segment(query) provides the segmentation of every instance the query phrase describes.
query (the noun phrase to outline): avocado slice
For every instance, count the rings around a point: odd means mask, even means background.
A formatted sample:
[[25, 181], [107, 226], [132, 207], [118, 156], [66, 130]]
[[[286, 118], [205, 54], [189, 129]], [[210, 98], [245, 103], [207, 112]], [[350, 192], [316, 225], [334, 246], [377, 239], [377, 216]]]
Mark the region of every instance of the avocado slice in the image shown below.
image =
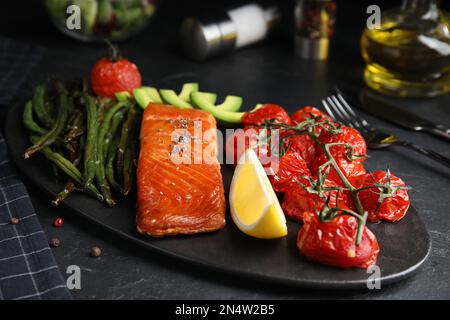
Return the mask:
[[210, 103], [214, 105], [215, 105], [217, 98], [217, 94], [213, 93], [206, 92], [202, 93], [204, 92], [201, 93], [204, 99]]
[[215, 104], [215, 100], [216, 102], [217, 95], [216, 95], [212, 93], [207, 93], [199, 92], [197, 95], [197, 99], [199, 98], [208, 102], [213, 105], [215, 105], [215, 108], [220, 111], [226, 111], [235, 112], [239, 111], [242, 105], [243, 100], [241, 97], [233, 96], [227, 96], [225, 100], [222, 104], [216, 105]]
[[236, 104], [242, 105], [242, 98], [234, 96], [227, 96], [224, 102], [220, 105], [223, 108], [219, 109], [215, 105], [211, 103], [206, 99], [204, 93], [200, 92], [193, 92], [191, 95], [191, 101], [195, 106], [212, 114], [219, 122], [223, 123], [232, 124], [236, 124], [241, 123], [241, 118], [246, 113], [242, 112], [236, 112], [224, 110], [222, 109], [230, 106], [234, 106]]
[[120, 102], [124, 102], [128, 100], [128, 99], [132, 97], [131, 96], [129, 92], [125, 91], [120, 91], [122, 92], [116, 92], [115, 95], [116, 99]]
[[192, 92], [196, 92], [199, 91], [199, 84], [197, 83], [187, 83], [185, 84], [184, 84], [180, 93], [178, 96], [183, 100], [187, 102], [190, 102], [190, 96]]
[[176, 91], [166, 89], [162, 89], [159, 91], [161, 97], [164, 102], [164, 103], [172, 105], [181, 108], [188, 109], [193, 108], [191, 104], [180, 98], [175, 92]]
[[162, 104], [163, 102], [159, 94], [157, 89], [152, 87], [142, 87], [142, 88], [146, 93], [151, 100], [151, 102], [155, 103]]
[[133, 90], [133, 94], [136, 101], [141, 108], [144, 109], [148, 106], [149, 103], [152, 102], [150, 98], [147, 94], [145, 90], [142, 88], [138, 88]]
[[226, 98], [226, 100], [221, 104], [216, 106], [217, 109], [220, 110], [226, 111], [235, 112], [239, 111], [242, 105], [243, 101], [242, 97], [230, 96]]
[[148, 105], [150, 103], [157, 103], [161, 104], [163, 103], [159, 94], [157, 90], [157, 89], [150, 87], [142, 87], [133, 90], [133, 94], [136, 101], [139, 105], [141, 108], [145, 109]]

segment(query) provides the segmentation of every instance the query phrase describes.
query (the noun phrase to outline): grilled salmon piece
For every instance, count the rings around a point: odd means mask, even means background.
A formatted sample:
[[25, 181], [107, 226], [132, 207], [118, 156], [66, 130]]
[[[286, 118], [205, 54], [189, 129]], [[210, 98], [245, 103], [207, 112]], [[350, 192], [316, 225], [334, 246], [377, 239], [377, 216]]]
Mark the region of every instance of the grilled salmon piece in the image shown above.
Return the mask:
[[137, 232], [148, 234], [155, 237], [180, 234], [192, 234], [217, 230], [225, 226], [225, 200], [220, 166], [217, 159], [217, 140], [216, 123], [214, 117], [208, 113], [200, 110], [180, 109], [171, 106], [152, 104], [145, 109], [142, 122], [140, 139], [141, 147], [137, 170], [138, 196]]

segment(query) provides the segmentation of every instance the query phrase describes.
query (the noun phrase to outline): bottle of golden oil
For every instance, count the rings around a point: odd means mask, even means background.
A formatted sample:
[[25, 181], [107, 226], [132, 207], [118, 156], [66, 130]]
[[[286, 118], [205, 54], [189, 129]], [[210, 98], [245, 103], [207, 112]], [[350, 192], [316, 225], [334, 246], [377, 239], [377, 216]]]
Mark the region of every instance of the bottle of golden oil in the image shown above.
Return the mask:
[[438, 8], [439, 0], [404, 0], [401, 8], [388, 11], [381, 12], [381, 22], [378, 27], [364, 30], [361, 40], [362, 55], [367, 64], [364, 75], [367, 85], [375, 90], [385, 94], [403, 97], [430, 97], [445, 93], [450, 91], [450, 23], [449, 16]]

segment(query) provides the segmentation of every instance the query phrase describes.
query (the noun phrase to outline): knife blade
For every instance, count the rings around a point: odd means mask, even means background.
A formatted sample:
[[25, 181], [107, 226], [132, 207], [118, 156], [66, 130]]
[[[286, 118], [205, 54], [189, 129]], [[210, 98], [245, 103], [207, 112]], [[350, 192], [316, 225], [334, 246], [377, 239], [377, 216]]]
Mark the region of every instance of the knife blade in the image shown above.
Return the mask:
[[405, 110], [381, 100], [366, 90], [361, 93], [360, 102], [357, 106], [370, 114], [407, 129], [418, 132], [421, 131], [429, 133], [448, 141], [450, 141], [450, 128], [447, 127], [441, 124], [437, 124], [431, 121]]

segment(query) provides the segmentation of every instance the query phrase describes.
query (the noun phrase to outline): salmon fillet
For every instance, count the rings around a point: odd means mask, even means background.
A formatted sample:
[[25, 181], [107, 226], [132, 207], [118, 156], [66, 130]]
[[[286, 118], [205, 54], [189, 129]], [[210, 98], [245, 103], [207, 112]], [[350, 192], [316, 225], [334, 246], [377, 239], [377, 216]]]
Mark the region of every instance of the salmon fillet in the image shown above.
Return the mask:
[[140, 138], [141, 146], [137, 170], [138, 200], [137, 231], [156, 237], [180, 234], [192, 234], [217, 230], [225, 226], [225, 200], [220, 165], [217, 159], [217, 142], [216, 123], [214, 117], [208, 113], [200, 110], [186, 109], [181, 109], [170, 106], [155, 104], [150, 104], [145, 110], [143, 115]]

